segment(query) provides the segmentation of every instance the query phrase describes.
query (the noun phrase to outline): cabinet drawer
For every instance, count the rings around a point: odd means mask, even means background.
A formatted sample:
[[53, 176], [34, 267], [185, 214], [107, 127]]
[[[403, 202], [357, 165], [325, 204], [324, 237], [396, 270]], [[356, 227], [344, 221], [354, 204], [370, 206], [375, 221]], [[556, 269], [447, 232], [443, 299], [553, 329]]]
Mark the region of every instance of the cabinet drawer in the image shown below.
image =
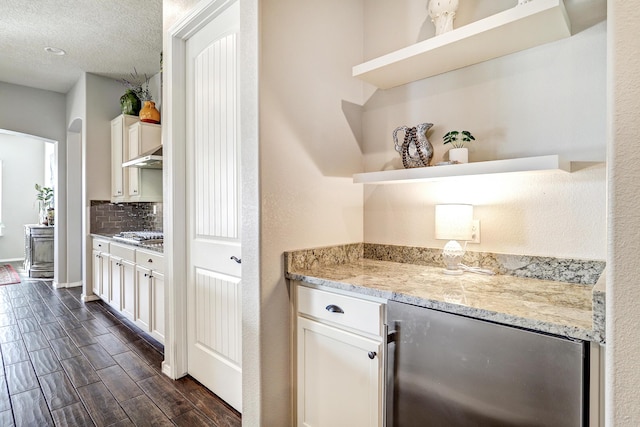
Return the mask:
[[380, 336], [382, 332], [382, 310], [383, 304], [316, 289], [312, 289], [304, 286], [298, 286], [298, 313], [325, 320], [370, 334]]
[[140, 250], [136, 250], [136, 264], [142, 267], [158, 272], [163, 273], [163, 257], [161, 254], [145, 251]]
[[109, 253], [109, 243], [108, 241], [94, 238], [93, 241], [93, 249], [98, 251], [105, 252]]
[[130, 261], [135, 263], [135, 248], [114, 243], [110, 243], [109, 250], [111, 256], [119, 257]]

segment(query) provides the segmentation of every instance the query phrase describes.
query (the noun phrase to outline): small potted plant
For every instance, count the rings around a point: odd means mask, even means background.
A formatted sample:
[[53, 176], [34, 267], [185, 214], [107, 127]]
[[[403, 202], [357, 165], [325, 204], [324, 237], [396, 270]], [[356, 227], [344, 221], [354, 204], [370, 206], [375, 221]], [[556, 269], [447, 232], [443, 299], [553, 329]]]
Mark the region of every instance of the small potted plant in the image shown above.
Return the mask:
[[449, 161], [455, 163], [468, 163], [468, 149], [464, 146], [466, 142], [475, 141], [475, 137], [468, 131], [448, 131], [443, 138], [444, 144], [451, 144], [453, 148], [449, 149]]
[[45, 225], [53, 225], [54, 216], [53, 211], [52, 203], [54, 198], [54, 190], [49, 187], [40, 186], [39, 184], [35, 184], [35, 189], [37, 193], [36, 198], [39, 204], [39, 218], [40, 224]]

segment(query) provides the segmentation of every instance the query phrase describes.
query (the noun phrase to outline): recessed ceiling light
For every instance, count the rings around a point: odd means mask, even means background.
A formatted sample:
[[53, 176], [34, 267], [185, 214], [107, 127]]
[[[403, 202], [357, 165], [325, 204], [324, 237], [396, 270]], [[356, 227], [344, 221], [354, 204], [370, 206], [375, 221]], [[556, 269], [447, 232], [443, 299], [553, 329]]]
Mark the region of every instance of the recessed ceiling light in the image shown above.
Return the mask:
[[55, 55], [62, 56], [66, 54], [67, 53], [63, 50], [59, 48], [47, 46], [47, 47], [44, 48], [45, 52]]

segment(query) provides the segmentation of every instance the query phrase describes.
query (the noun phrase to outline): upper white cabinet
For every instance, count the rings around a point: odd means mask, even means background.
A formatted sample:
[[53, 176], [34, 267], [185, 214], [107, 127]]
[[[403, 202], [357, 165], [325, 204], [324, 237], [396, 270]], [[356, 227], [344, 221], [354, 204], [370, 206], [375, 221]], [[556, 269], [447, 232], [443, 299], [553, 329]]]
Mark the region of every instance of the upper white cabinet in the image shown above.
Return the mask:
[[571, 27], [568, 15], [562, 0], [534, 0], [423, 41], [358, 65], [353, 67], [353, 76], [383, 89], [390, 88], [523, 50], [571, 36]]
[[139, 122], [138, 116], [120, 115], [111, 121], [112, 167], [112, 202], [162, 202], [162, 169], [149, 170], [132, 167], [122, 167], [123, 163], [153, 148], [161, 145], [161, 126]]
[[124, 202], [128, 198], [125, 192], [129, 185], [129, 169], [122, 168], [122, 163], [127, 160], [124, 155], [128, 156], [127, 148], [128, 150], [129, 126], [139, 120], [137, 116], [125, 115], [120, 115], [111, 121], [111, 185], [112, 189], [111, 198], [111, 202]]

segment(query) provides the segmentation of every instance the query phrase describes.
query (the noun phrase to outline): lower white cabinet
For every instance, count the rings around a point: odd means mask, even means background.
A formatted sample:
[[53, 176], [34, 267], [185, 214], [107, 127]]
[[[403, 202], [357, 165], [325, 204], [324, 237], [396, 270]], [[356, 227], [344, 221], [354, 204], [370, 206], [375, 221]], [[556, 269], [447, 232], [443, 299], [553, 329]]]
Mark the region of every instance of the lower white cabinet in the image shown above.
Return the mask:
[[136, 312], [135, 323], [142, 329], [149, 333], [161, 342], [164, 342], [164, 274], [136, 265]]
[[130, 320], [134, 321], [135, 315], [135, 263], [128, 260], [122, 260], [121, 263], [122, 291], [121, 311], [124, 316]]
[[161, 253], [147, 251], [130, 246], [116, 243], [110, 243], [105, 240], [94, 238], [93, 247], [93, 263], [92, 286], [93, 292], [112, 307], [119, 311], [128, 319], [133, 321], [142, 329], [161, 342], [164, 342], [165, 327], [164, 318], [164, 290], [163, 257]]
[[296, 350], [297, 402], [296, 406], [297, 426], [316, 427], [381, 427], [383, 423], [383, 361], [384, 304], [297, 285]]
[[135, 316], [135, 323], [142, 329], [146, 331], [150, 331], [151, 319], [151, 307], [150, 303], [151, 287], [151, 270], [137, 265], [136, 267], [135, 292], [136, 305]]

